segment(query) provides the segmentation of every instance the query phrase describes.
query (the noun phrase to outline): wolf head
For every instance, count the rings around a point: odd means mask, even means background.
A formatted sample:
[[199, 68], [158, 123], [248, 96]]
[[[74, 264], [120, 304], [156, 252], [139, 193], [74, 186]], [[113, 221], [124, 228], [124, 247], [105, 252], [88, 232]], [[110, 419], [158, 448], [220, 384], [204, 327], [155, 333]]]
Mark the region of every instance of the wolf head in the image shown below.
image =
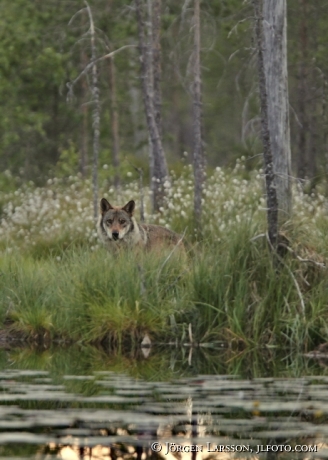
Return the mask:
[[110, 240], [117, 241], [124, 239], [125, 235], [129, 232], [133, 230], [134, 225], [132, 217], [135, 206], [135, 202], [132, 200], [128, 202], [125, 206], [121, 207], [115, 207], [110, 204], [105, 198], [102, 198], [100, 203], [101, 219], [101, 223], [103, 231], [105, 232]]

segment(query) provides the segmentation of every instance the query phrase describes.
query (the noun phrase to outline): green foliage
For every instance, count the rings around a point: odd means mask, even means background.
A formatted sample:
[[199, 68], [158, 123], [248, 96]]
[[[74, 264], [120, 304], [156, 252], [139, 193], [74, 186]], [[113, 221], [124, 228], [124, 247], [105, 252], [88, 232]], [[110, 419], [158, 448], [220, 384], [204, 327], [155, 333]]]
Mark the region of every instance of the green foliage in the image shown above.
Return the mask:
[[[220, 339], [250, 347], [284, 345], [292, 349], [306, 350], [328, 337], [326, 305], [328, 301], [328, 293], [325, 271], [319, 268], [314, 268], [313, 278], [309, 278], [308, 267], [290, 256], [286, 257], [281, 265], [273, 264], [272, 255], [263, 236], [252, 242], [252, 236], [260, 230], [251, 223], [245, 223], [217, 243], [209, 241], [196, 247], [187, 255], [164, 253], [160, 254], [124, 252], [114, 257], [101, 248], [93, 252], [86, 248], [67, 250], [62, 256], [37, 259], [15, 253], [1, 261], [0, 291], [1, 317], [3, 323], [9, 320], [11, 329], [28, 337], [58, 337], [75, 341], [94, 342], [104, 342], [118, 346], [137, 346], [146, 334], [155, 342], [179, 341], [183, 343], [189, 340], [189, 329], [194, 343], [214, 343]], [[305, 276], [311, 283], [311, 287], [301, 286]]]
[[[89, 31], [88, 19], [79, 2], [28, 2], [20, 0], [3, 5], [0, 21], [0, 93], [2, 104], [0, 119], [0, 164], [3, 170], [8, 169], [24, 181], [31, 179], [42, 184], [50, 175], [76, 175], [80, 163], [71, 154], [80, 156], [83, 147], [87, 150], [88, 175], [91, 171], [92, 153], [92, 108], [89, 76], [82, 78], [75, 87], [73, 100], [67, 103], [67, 83], [77, 76], [90, 60]], [[210, 4], [203, 3], [202, 26], [204, 81], [204, 120], [209, 161], [216, 166], [218, 158], [233, 159], [237, 156], [231, 149], [240, 146], [240, 115], [248, 89], [248, 76], [241, 74], [238, 82], [240, 95], [231, 102], [235, 89], [234, 79], [226, 76], [240, 71], [240, 59], [248, 57], [248, 51], [239, 49], [238, 58], [229, 62], [229, 58], [240, 46], [240, 41], [249, 40], [248, 22], [242, 23], [227, 41], [227, 34], [243, 12], [238, 2], [215, 1]], [[184, 151], [191, 152], [190, 119], [191, 100], [183, 88], [190, 84], [188, 67], [192, 48], [192, 41], [189, 34], [192, 11], [183, 16], [181, 5], [170, 0], [163, 9], [162, 42], [163, 139], [169, 160], [176, 163]], [[133, 159], [132, 163], [148, 164], [148, 139], [140, 86], [138, 53], [136, 48], [130, 48], [115, 56], [116, 82], [116, 95], [119, 118], [121, 162], [127, 154]], [[101, 56], [124, 45], [137, 43], [137, 30], [134, 12], [121, 0], [110, 2], [101, 0], [90, 3], [97, 32], [97, 55]], [[109, 134], [111, 126], [108, 61], [104, 60], [98, 64], [101, 106], [101, 164], [112, 165], [112, 141]], [[250, 116], [256, 114], [257, 106], [253, 104]], [[123, 165], [122, 178], [124, 183], [125, 178]], [[144, 179], [148, 181], [148, 170]]]
[[[90, 76], [83, 77], [75, 86], [73, 99], [67, 104], [67, 83], [77, 77], [90, 60], [89, 25], [82, 3], [55, 0], [31, 2], [19, 0], [4, 3], [0, 20], [0, 94], [2, 105], [0, 116], [0, 166], [25, 182], [31, 179], [41, 185], [52, 174], [77, 175], [82, 150], [86, 150], [87, 166], [86, 175], [90, 177], [92, 158], [92, 98], [90, 88]], [[252, 58], [252, 8], [250, 2], [215, 0], [201, 4], [203, 119], [206, 150], [209, 165], [229, 164], [242, 155], [248, 158], [247, 168], [252, 169], [260, 149], [259, 144], [258, 104], [255, 79], [256, 67]], [[298, 140], [302, 115], [307, 123], [306, 142], [307, 157], [314, 160], [307, 165], [315, 172], [314, 162], [322, 168], [314, 175], [317, 180], [324, 175], [324, 159], [326, 132], [326, 86], [328, 67], [325, 50], [327, 5], [312, 1], [307, 1], [305, 10], [294, 0], [288, 1], [288, 31], [289, 95], [295, 116], [291, 116], [292, 148], [295, 164], [299, 153]], [[162, 69], [162, 110], [164, 147], [170, 164], [177, 165], [185, 152], [192, 153], [191, 99], [188, 90], [191, 84], [192, 24], [193, 10], [189, 7], [185, 12], [181, 3], [170, 0], [163, 6], [161, 35]], [[116, 96], [119, 119], [120, 157], [123, 163], [126, 155], [133, 159], [132, 163], [148, 164], [148, 137], [141, 94], [138, 51], [135, 46], [115, 55]], [[97, 32], [96, 43], [98, 57], [126, 45], [137, 45], [137, 33], [135, 13], [123, 0], [107, 1], [90, 2]], [[112, 165], [111, 115], [108, 59], [98, 63], [101, 106], [101, 146], [100, 165]], [[304, 114], [299, 113], [299, 82], [302, 65], [305, 70], [307, 92]], [[302, 40], [301, 33], [302, 29], [316, 31], [307, 35], [307, 40]], [[107, 174], [106, 180], [113, 184], [113, 174]], [[125, 165], [120, 177], [125, 181]], [[71, 149], [77, 157], [72, 161]]]
[[152, 336], [161, 333], [168, 333], [168, 317], [186, 308], [183, 298], [186, 293], [180, 291], [185, 282], [179, 275], [183, 265], [183, 261], [178, 262], [176, 255], [166, 262], [167, 253], [160, 257], [152, 255], [137, 257], [132, 253], [123, 254], [115, 260], [100, 250], [93, 253], [85, 250], [69, 250], [60, 261], [55, 258], [40, 261], [16, 255], [2, 262], [1, 294], [2, 314], [7, 316], [13, 323], [12, 328], [32, 337], [46, 332], [55, 336], [68, 336], [77, 340], [100, 341], [109, 335], [114, 341], [131, 340], [139, 340], [147, 333]]
[[59, 159], [56, 165], [55, 172], [55, 176], [59, 178], [64, 177], [68, 177], [72, 171], [76, 171], [78, 167], [78, 163], [79, 161], [78, 156], [78, 152], [75, 145], [70, 141], [67, 149], [63, 149], [60, 154]]
[[[184, 234], [186, 252], [141, 253], [123, 252], [115, 256], [101, 247], [96, 235], [92, 209], [92, 193], [90, 181], [75, 177], [49, 180], [46, 187], [24, 186], [12, 192], [0, 194], [2, 217], [0, 225], [0, 248], [2, 259], [0, 263], [0, 320], [4, 324], [9, 321], [14, 330], [32, 337], [60, 337], [66, 340], [101, 341], [122, 345], [136, 345], [147, 334], [155, 341], [192, 341], [199, 343], [227, 340], [249, 346], [283, 344], [300, 349], [306, 349], [328, 338], [326, 305], [328, 292], [324, 262], [328, 256], [328, 229], [325, 198], [322, 194], [304, 194], [300, 188], [294, 190], [294, 216], [284, 229], [291, 251], [281, 260], [273, 260], [265, 235], [266, 226], [261, 171], [248, 172], [243, 159], [237, 162], [233, 170], [216, 169], [208, 176], [204, 189], [203, 219], [200, 238], [194, 231], [193, 214], [193, 184], [191, 167], [185, 167], [179, 177], [172, 173], [172, 181], [166, 183], [167, 205], [157, 216], [150, 213], [149, 189], [144, 187], [146, 221], [165, 225]], [[136, 219], [140, 205], [138, 181], [132, 181], [117, 192], [107, 186], [100, 191], [113, 205], [122, 205], [132, 199], [137, 202]]]
[[71, 121], [74, 117], [60, 94], [60, 89], [67, 77], [67, 53], [63, 51], [62, 42], [56, 23], [60, 16], [61, 21], [67, 19], [67, 11], [51, 2], [44, 3], [19, 1], [9, 2], [3, 6], [0, 22], [0, 93], [3, 109], [0, 118], [0, 131], [2, 140], [1, 161], [2, 167], [22, 176], [26, 179], [40, 179], [40, 173], [45, 174], [52, 160], [57, 160], [57, 150], [61, 141], [61, 128], [64, 124], [69, 130], [72, 125]]

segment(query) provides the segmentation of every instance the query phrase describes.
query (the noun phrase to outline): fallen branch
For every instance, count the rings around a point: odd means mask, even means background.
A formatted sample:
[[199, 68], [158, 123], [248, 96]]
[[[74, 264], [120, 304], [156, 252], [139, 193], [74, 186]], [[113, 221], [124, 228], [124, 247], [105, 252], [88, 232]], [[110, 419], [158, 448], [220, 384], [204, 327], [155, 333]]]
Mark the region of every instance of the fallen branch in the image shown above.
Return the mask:
[[289, 252], [293, 254], [296, 259], [303, 263], [311, 263], [316, 266], [321, 267], [319, 268], [325, 269], [327, 268], [325, 263], [323, 263], [317, 262], [312, 259], [304, 259], [297, 255], [295, 251], [293, 249], [282, 243], [279, 243], [279, 246], [281, 246], [288, 250]]
[[[281, 247], [285, 249], [291, 253], [297, 260], [303, 263], [310, 263], [320, 268], [324, 269], [328, 268], [324, 262], [316, 262], [315, 260], [307, 258], [305, 259], [299, 256], [296, 252], [296, 251], [287, 245], [281, 242], [279, 242], [279, 235], [278, 237], [278, 247]], [[263, 233], [255, 236], [250, 239], [250, 242], [256, 241], [258, 239], [263, 237], [267, 237], [267, 234]]]
[[266, 237], [266, 234], [264, 233], [257, 235], [250, 239], [250, 242], [252, 242], [260, 238], [265, 237]]

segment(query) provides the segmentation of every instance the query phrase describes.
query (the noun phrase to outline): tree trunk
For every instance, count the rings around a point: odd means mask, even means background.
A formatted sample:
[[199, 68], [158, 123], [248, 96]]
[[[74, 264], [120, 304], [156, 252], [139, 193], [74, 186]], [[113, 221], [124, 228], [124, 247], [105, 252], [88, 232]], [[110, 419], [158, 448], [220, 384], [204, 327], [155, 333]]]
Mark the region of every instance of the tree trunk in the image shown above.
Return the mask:
[[268, 123], [275, 178], [278, 206], [278, 221], [279, 227], [291, 217], [291, 162], [290, 139], [289, 114], [288, 82], [287, 59], [287, 30], [286, 7], [286, 0], [264, 0], [263, 5], [263, 25], [264, 41], [262, 45], [267, 95]]
[[86, 176], [86, 172], [88, 164], [88, 108], [86, 104], [83, 104], [82, 109], [82, 117], [83, 117], [81, 133], [81, 149], [80, 156], [79, 169], [82, 176], [84, 179]]
[[93, 106], [94, 106], [92, 115], [93, 121], [93, 171], [92, 175], [93, 183], [93, 193], [94, 215], [94, 219], [97, 220], [98, 214], [98, 166], [99, 148], [100, 126], [100, 106], [99, 91], [98, 82], [97, 67], [95, 63], [96, 59], [95, 32], [93, 19], [91, 10], [86, 0], [85, 1], [89, 17], [90, 25], [91, 56], [91, 60], [94, 64], [92, 66], [92, 86]]
[[[84, 179], [86, 175], [86, 170], [88, 163], [88, 105], [86, 104], [88, 89], [86, 78], [83, 78], [81, 83], [82, 89], [82, 108], [81, 106], [82, 114], [81, 141], [80, 149], [79, 170]], [[87, 57], [84, 51], [82, 51], [81, 59], [83, 68], [87, 67]]]
[[164, 184], [165, 180], [168, 176], [168, 169], [159, 130], [157, 125], [156, 120], [153, 96], [152, 65], [152, 59], [149, 58], [151, 43], [146, 44], [145, 25], [143, 17], [143, 5], [142, 0], [135, 0], [138, 27], [139, 41], [139, 47], [141, 66], [141, 76], [143, 97], [151, 146], [153, 161], [153, 176], [151, 179], [151, 184], [153, 192], [153, 209], [156, 213], [164, 204]]
[[268, 231], [269, 238], [271, 245], [275, 250], [277, 246], [278, 230], [278, 204], [272, 153], [271, 148], [268, 113], [267, 90], [263, 51], [264, 40], [263, 27], [263, 19], [261, 5], [261, 0], [253, 0], [254, 11], [255, 15], [255, 30], [257, 54], [260, 101], [261, 111], [261, 120], [264, 163], [265, 177], [267, 200], [267, 209]]
[[[309, 85], [311, 89], [310, 100], [310, 106], [311, 116], [309, 122], [310, 128], [309, 132], [310, 136], [309, 141], [309, 147], [307, 151], [308, 155], [308, 159], [309, 169], [308, 173], [311, 180], [310, 185], [311, 191], [315, 188], [321, 177], [318, 173], [318, 168], [317, 161], [319, 157], [319, 154], [322, 150], [322, 146], [320, 146], [320, 136], [318, 127], [323, 120], [319, 115], [319, 110], [322, 99], [316, 97], [316, 90], [318, 83], [317, 77], [318, 75], [318, 67], [319, 67], [320, 83], [322, 86], [322, 78], [323, 74], [319, 66], [316, 58], [313, 66], [313, 61], [309, 63], [309, 68], [311, 81]], [[319, 24], [319, 12], [314, 10], [312, 5], [312, 11], [308, 12], [313, 16], [313, 21], [311, 25], [311, 37], [313, 53], [317, 53], [319, 46], [318, 34]], [[323, 89], [321, 85], [321, 98], [323, 98], [322, 89]]]
[[153, 87], [155, 118], [159, 133], [162, 137], [161, 114], [161, 104], [162, 106], [160, 85], [161, 79], [161, 58], [160, 33], [161, 11], [161, 0], [152, 0], [152, 49], [153, 71]]
[[323, 137], [322, 142], [323, 140], [324, 153], [325, 175], [326, 176], [325, 191], [326, 195], [328, 195], [328, 119], [327, 110], [328, 88], [328, 82], [327, 78], [325, 74], [323, 74], [322, 103], [322, 117], [324, 129], [323, 132]]
[[299, 0], [301, 17], [300, 24], [300, 35], [299, 39], [300, 49], [299, 76], [298, 74], [298, 115], [301, 126], [299, 132], [297, 166], [297, 173], [299, 178], [304, 179], [306, 178], [308, 173], [307, 146], [307, 134], [309, 126], [307, 114], [307, 78], [308, 74], [307, 63], [308, 34], [307, 27], [307, 20], [306, 16], [307, 12], [307, 7], [306, 0]]
[[201, 227], [202, 203], [202, 193], [205, 175], [205, 161], [202, 140], [202, 107], [201, 78], [200, 55], [200, 0], [195, 0], [194, 7], [194, 66], [193, 97], [193, 126], [194, 148], [193, 154], [194, 172], [194, 212], [196, 228], [200, 231]]
[[109, 58], [109, 78], [110, 100], [111, 103], [110, 108], [111, 125], [113, 157], [114, 175], [114, 184], [116, 191], [120, 186], [119, 163], [119, 124], [117, 107], [116, 92], [116, 85], [115, 70], [114, 57]]

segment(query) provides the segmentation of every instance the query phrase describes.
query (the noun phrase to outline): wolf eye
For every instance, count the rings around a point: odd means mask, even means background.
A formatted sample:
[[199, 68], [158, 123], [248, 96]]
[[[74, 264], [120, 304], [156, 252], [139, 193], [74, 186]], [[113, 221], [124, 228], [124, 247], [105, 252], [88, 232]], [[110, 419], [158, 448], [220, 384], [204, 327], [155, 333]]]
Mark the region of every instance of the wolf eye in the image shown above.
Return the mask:
[[120, 221], [120, 224], [125, 224], [126, 222], [126, 220], [124, 219], [120, 219], [119, 223]]
[[109, 219], [105, 222], [109, 225], [111, 225], [113, 222], [113, 220], [111, 219]]

